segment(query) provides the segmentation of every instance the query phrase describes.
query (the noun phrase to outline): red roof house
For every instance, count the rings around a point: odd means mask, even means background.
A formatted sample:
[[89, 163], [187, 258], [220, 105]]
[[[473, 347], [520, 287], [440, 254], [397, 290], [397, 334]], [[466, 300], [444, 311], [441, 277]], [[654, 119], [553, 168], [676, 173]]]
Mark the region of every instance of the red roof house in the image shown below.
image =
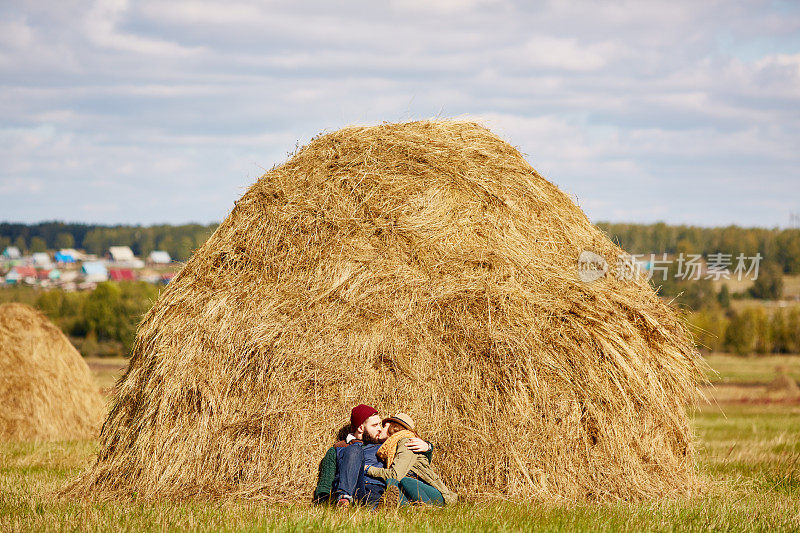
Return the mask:
[[135, 281], [136, 279], [135, 273], [130, 269], [109, 269], [109, 278], [114, 281]]

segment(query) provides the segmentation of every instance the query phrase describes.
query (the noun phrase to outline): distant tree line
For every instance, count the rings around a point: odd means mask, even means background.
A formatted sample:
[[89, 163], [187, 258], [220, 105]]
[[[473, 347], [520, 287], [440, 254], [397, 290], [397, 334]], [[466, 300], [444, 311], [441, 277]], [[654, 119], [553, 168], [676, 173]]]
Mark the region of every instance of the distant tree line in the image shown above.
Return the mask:
[[598, 226], [627, 252], [638, 254], [662, 253], [675, 254], [701, 254], [704, 258], [713, 253], [731, 254], [734, 259], [740, 252], [750, 257], [760, 252], [763, 264], [775, 263], [786, 273], [800, 273], [800, 229], [794, 228], [787, 229], [747, 228], [737, 226], [717, 227], [705, 227], [681, 225], [668, 225], [664, 223], [638, 224], [599, 222]]
[[[726, 284], [713, 282], [709, 279], [683, 280], [670, 277], [649, 280], [658, 294], [680, 310], [686, 319], [699, 347], [707, 351], [722, 351], [740, 354], [763, 353], [800, 353], [800, 306], [781, 308], [777, 302], [783, 295], [783, 273], [778, 265], [767, 263], [760, 269], [758, 278], [743, 292], [731, 293]], [[749, 299], [744, 308], [735, 309], [731, 301]], [[767, 305], [776, 305], [772, 309]]]
[[739, 311], [731, 310], [724, 312], [717, 309], [705, 309], [688, 315], [688, 323], [698, 345], [703, 351], [725, 351], [743, 355], [757, 353], [800, 353], [800, 307], [780, 308], [769, 311], [762, 307], [753, 306]]
[[24, 252], [40, 252], [48, 249], [79, 248], [94, 254], [102, 254], [111, 246], [129, 246], [137, 256], [145, 256], [154, 250], [166, 250], [175, 260], [186, 261], [195, 249], [202, 245], [216, 228], [216, 224], [203, 225], [199, 224], [141, 226], [116, 225], [110, 226], [53, 222], [44, 222], [35, 224], [0, 223], [0, 250], [10, 245], [16, 246]]
[[157, 286], [144, 282], [103, 282], [91, 291], [70, 292], [58, 290], [43, 291], [33, 287], [24, 286], [10, 287], [0, 291], [0, 302], [22, 302], [37, 308], [50, 318], [65, 334], [69, 336], [84, 356], [127, 356], [132, 348], [138, 323], [157, 299], [161, 289]]
[[[762, 300], [780, 300], [783, 296], [784, 275], [780, 267], [774, 263], [767, 263], [760, 266], [758, 276], [746, 291], [732, 294], [724, 283], [719, 284], [704, 278], [683, 280], [672, 275], [662, 276], [654, 276], [650, 279], [650, 283], [660, 296], [670, 300], [677, 305], [690, 311], [696, 311], [715, 306], [719, 304], [726, 308], [730, 299], [752, 298]], [[716, 285], [721, 285], [718, 290]]]

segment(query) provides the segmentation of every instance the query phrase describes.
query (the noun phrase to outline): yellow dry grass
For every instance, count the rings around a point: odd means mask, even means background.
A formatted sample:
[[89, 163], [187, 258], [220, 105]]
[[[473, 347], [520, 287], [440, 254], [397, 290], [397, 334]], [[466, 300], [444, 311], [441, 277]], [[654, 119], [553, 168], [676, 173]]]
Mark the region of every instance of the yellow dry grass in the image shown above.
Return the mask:
[[700, 358], [679, 316], [651, 290], [646, 279], [618, 279], [610, 274], [591, 283], [579, 280], [576, 262], [581, 250], [595, 251], [613, 265], [621, 252], [564, 193], [537, 173], [515, 149], [482, 127], [469, 122], [427, 121], [348, 128], [317, 138], [288, 161], [264, 175], [240, 199], [229, 216], [172, 281], [140, 325], [130, 366], [116, 387], [96, 461], [68, 491], [97, 498], [245, 497], [292, 501], [311, 497], [318, 462], [355, 403], [371, 403], [383, 412], [406, 411], [414, 417], [424, 437], [436, 443], [434, 464], [448, 485], [467, 498], [638, 499], [690, 491], [695, 484], [695, 460], [685, 407], [697, 392]]
[[77, 351], [59, 329], [39, 312], [24, 304], [13, 303], [0, 305], [0, 426], [0, 440], [57, 440], [96, 437], [104, 413], [102, 400], [87, 366]]

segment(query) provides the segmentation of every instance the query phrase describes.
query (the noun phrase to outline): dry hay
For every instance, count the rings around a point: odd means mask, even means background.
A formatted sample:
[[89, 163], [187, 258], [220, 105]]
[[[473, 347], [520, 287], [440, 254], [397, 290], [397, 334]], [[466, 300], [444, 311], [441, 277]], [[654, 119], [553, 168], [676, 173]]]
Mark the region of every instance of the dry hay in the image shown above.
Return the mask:
[[697, 391], [699, 355], [679, 316], [655, 294], [641, 275], [628, 281], [609, 274], [588, 284], [577, 277], [576, 258], [583, 249], [595, 250], [613, 265], [621, 252], [563, 192], [535, 172], [518, 151], [482, 127], [469, 122], [427, 121], [349, 128], [318, 137], [287, 162], [264, 175], [239, 200], [229, 216], [172, 281], [140, 325], [129, 368], [115, 389], [111, 411], [103, 429], [97, 462], [70, 488], [72, 493], [98, 497], [252, 497], [295, 501], [311, 497], [319, 461], [354, 404], [365, 401], [385, 412], [401, 410], [413, 415], [424, 437], [436, 443], [434, 464], [449, 485], [466, 497], [633, 499], [687, 491], [696, 483], [693, 445], [684, 407]]
[[787, 369], [783, 366], [776, 367], [776, 377], [766, 386], [766, 394], [775, 393], [780, 393], [792, 396], [800, 394], [800, 388], [793, 378], [787, 374]]
[[103, 416], [103, 402], [86, 363], [62, 332], [41, 313], [26, 305], [12, 303], [0, 305], [0, 422], [0, 440], [67, 440], [96, 436]]

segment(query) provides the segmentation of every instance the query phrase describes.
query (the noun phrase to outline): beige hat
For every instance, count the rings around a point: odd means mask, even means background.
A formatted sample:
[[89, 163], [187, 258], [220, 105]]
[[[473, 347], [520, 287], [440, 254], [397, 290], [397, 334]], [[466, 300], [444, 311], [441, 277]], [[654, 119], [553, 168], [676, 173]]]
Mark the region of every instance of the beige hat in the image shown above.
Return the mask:
[[415, 424], [412, 418], [408, 414], [400, 412], [394, 415], [383, 420], [382, 423], [384, 424], [388, 422], [394, 422], [410, 430], [415, 431]]

